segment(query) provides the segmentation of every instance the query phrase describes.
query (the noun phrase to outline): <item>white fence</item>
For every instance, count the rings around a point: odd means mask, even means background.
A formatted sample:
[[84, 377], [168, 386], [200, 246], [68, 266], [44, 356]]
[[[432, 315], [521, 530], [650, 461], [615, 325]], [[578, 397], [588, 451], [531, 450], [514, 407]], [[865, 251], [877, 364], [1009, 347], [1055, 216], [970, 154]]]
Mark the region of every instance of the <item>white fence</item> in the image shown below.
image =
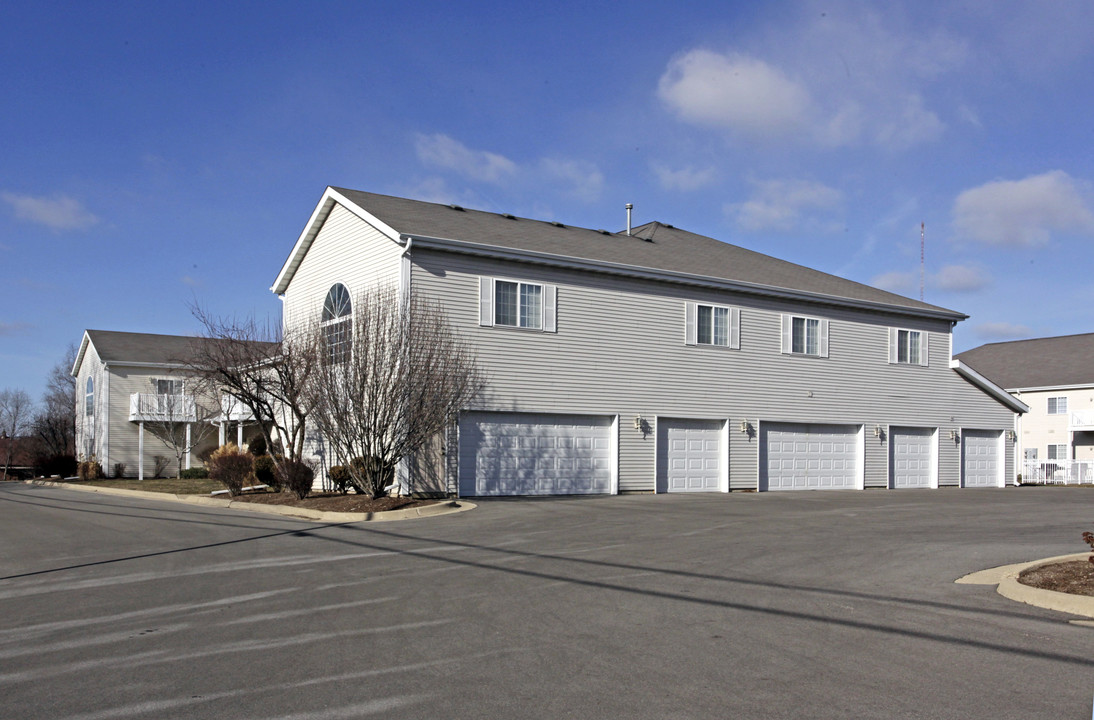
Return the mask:
[[1094, 460], [1026, 460], [1023, 465], [1022, 478], [1022, 483], [1040, 483], [1069, 484], [1094, 483]]

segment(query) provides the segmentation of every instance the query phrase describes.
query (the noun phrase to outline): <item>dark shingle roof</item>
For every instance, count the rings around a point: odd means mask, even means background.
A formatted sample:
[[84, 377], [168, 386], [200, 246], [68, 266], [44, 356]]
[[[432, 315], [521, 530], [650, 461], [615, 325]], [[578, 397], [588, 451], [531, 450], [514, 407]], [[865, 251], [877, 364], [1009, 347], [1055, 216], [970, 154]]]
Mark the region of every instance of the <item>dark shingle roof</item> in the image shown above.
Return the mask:
[[437, 238], [650, 269], [744, 283], [927, 312], [952, 315], [954, 319], [964, 319], [963, 314], [892, 293], [707, 237], [655, 222], [635, 228], [630, 236], [505, 215], [340, 188], [332, 188], [401, 234]]
[[1094, 333], [986, 344], [954, 356], [1007, 390], [1027, 388], [1094, 384]]
[[89, 338], [101, 360], [105, 362], [128, 362], [174, 364], [189, 358], [192, 353], [193, 344], [206, 341], [198, 337], [96, 330], [86, 330]]

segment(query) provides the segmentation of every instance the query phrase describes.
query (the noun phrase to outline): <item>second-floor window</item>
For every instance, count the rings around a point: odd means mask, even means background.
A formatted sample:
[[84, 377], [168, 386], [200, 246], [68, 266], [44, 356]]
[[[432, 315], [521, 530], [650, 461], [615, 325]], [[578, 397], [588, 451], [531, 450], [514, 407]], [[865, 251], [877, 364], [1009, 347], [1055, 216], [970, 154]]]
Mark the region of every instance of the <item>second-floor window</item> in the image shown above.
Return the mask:
[[828, 357], [829, 331], [829, 320], [785, 314], [782, 317], [782, 353], [820, 357]]
[[1058, 397], [1048, 397], [1048, 415], [1067, 414], [1067, 396], [1062, 396]]
[[337, 283], [330, 288], [324, 302], [321, 317], [321, 321], [329, 359], [333, 363], [342, 363], [349, 359], [352, 345], [352, 304], [349, 293], [345, 286], [341, 283]]
[[157, 395], [182, 395], [184, 392], [184, 382], [181, 380], [165, 379], [157, 379], [153, 381]]
[[480, 277], [480, 325], [501, 327], [520, 328], [545, 332], [556, 332], [556, 305], [557, 289], [554, 285], [488, 277]]
[[89, 417], [94, 414], [94, 382], [92, 378], [88, 378], [86, 385], [85, 396], [85, 415]]
[[927, 333], [916, 330], [889, 328], [889, 362], [893, 364], [928, 365], [928, 340]]
[[709, 345], [739, 349], [740, 345], [739, 336], [740, 312], [738, 308], [687, 302], [685, 308], [686, 345]]

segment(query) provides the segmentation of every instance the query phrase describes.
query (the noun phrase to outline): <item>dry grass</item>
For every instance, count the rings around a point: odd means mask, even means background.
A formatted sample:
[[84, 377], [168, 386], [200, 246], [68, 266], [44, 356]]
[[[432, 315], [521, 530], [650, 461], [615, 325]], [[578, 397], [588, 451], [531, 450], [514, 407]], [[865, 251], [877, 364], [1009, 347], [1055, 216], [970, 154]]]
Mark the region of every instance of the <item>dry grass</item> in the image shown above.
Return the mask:
[[209, 479], [186, 479], [164, 478], [139, 480], [131, 478], [120, 478], [89, 481], [68, 480], [69, 483], [89, 486], [114, 488], [185, 495], [207, 495], [216, 490], [223, 490], [224, 486], [219, 482]]

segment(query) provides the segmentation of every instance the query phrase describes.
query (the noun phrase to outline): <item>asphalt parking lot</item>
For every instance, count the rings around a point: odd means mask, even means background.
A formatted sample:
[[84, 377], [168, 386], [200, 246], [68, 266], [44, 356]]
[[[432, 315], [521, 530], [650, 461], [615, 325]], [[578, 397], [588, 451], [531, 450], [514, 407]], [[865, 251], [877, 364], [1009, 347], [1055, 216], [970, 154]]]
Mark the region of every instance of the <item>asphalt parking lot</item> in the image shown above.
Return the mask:
[[538, 718], [583, 717], [684, 718], [1089, 718], [1094, 694], [1094, 629], [1069, 624], [1069, 616], [1005, 600], [991, 587], [953, 584], [960, 575], [989, 567], [1084, 550], [1079, 534], [1094, 525], [1094, 490], [1087, 488], [1014, 488], [1002, 490], [864, 491], [485, 501], [470, 513], [394, 523], [323, 524], [195, 506], [2, 483], [0, 513], [4, 544], [0, 576], [0, 716], [15, 718]]

